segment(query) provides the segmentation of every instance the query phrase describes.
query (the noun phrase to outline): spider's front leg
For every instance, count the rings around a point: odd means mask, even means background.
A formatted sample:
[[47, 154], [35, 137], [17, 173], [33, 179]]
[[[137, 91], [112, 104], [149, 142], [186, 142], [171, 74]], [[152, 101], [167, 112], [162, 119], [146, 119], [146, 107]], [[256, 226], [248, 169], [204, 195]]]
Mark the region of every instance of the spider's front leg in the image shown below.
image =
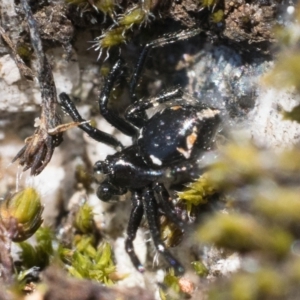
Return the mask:
[[138, 271], [143, 272], [145, 270], [143, 266], [137, 256], [134, 250], [133, 243], [134, 240], [136, 236], [137, 231], [141, 222], [144, 212], [142, 200], [142, 196], [140, 192], [134, 192], [132, 196], [132, 208], [131, 212], [127, 229], [127, 238], [125, 242], [125, 249], [129, 256], [133, 264]]
[[90, 136], [90, 137], [97, 141], [108, 145], [120, 150], [124, 148], [122, 144], [115, 138], [111, 135], [104, 132], [94, 127], [89, 124], [82, 118], [74, 104], [66, 93], [61, 93], [59, 96], [62, 108], [73, 120], [75, 122], [83, 123], [77, 126]]
[[104, 85], [99, 97], [99, 107], [101, 114], [106, 120], [108, 122], [113, 126], [126, 135], [133, 137], [137, 136], [137, 131], [135, 127], [125, 120], [116, 114], [111, 110], [108, 107], [109, 98], [115, 82], [120, 75], [122, 66], [122, 61], [120, 58], [114, 65], [105, 81]]
[[157, 250], [174, 269], [176, 274], [180, 275], [184, 273], [184, 269], [182, 265], [178, 262], [168, 250], [164, 244], [161, 240], [160, 235], [159, 221], [158, 217], [159, 215], [158, 210], [158, 206], [154, 196], [154, 192], [148, 188], [143, 193], [142, 199], [144, 208], [150, 231], [155, 247]]
[[144, 112], [148, 109], [149, 109], [158, 105], [169, 101], [175, 98], [180, 98], [183, 96], [183, 92], [181, 88], [175, 88], [161, 93], [157, 96], [148, 98], [143, 98], [130, 105], [127, 109], [125, 113], [125, 117], [129, 122], [133, 124], [137, 127], [140, 128], [144, 126]]
[[[176, 42], [190, 38], [199, 34], [202, 31], [200, 28], [185, 30], [177, 32], [171, 34], [167, 34], [145, 45], [140, 54], [132, 75], [129, 85], [129, 91], [131, 99], [131, 103], [133, 104], [137, 102], [136, 88], [138, 85], [145, 63], [149, 54], [152, 49], [165, 46]], [[146, 112], [144, 110], [140, 110], [138, 115], [137, 113], [133, 124], [140, 128], [144, 126], [145, 120], [147, 120]]]
[[199, 28], [195, 28], [193, 29], [185, 30], [177, 32], [171, 34], [167, 34], [145, 45], [139, 57], [132, 76], [130, 82], [130, 93], [133, 104], [137, 99], [136, 92], [136, 88], [138, 84], [142, 71], [149, 53], [152, 49], [165, 46], [182, 40], [188, 39], [199, 34], [202, 30]]

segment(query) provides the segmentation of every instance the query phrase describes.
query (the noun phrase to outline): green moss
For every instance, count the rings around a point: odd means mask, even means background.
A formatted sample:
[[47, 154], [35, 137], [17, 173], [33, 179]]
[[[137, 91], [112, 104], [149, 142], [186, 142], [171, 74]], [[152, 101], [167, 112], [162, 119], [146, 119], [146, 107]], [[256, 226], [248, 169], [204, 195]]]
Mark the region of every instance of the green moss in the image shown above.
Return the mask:
[[292, 242], [292, 237], [288, 232], [272, 227], [266, 228], [254, 218], [245, 214], [235, 213], [223, 214], [219, 213], [209, 218], [198, 231], [197, 235], [200, 241], [214, 244], [220, 247], [242, 252], [246, 252], [256, 250], [268, 251], [270, 255], [275, 255], [277, 258], [287, 254]]
[[283, 296], [282, 293], [283, 287], [281, 278], [279, 274], [273, 270], [267, 269], [262, 269], [252, 275], [248, 274], [243, 276], [243, 275], [236, 276], [235, 280], [232, 285], [232, 293], [233, 299], [260, 299], [266, 296], [270, 297], [271, 296], [277, 297], [279, 296]]
[[148, 17], [148, 12], [141, 7], [135, 7], [126, 13], [124, 16], [120, 17], [119, 21], [118, 21], [120, 26], [124, 26], [127, 30], [128, 29], [135, 25], [139, 25], [146, 21]]
[[291, 111], [283, 111], [283, 119], [286, 120], [296, 121], [296, 122], [300, 123], [300, 105], [295, 106]]
[[[299, 60], [300, 56], [299, 45], [300, 40], [299, 35], [296, 34], [298, 24], [300, 20], [300, 8], [299, 3], [296, 7], [294, 15], [294, 24], [290, 24], [290, 26], [286, 26], [278, 25], [274, 30], [275, 36], [278, 41], [277, 47], [282, 49], [279, 53], [275, 62], [274, 68], [264, 77], [264, 82], [268, 85], [272, 86], [278, 89], [291, 88], [295, 88], [299, 93], [300, 89], [300, 64]], [[284, 114], [285, 118], [297, 120], [298, 118], [298, 111], [295, 111], [291, 114], [288, 113]]]
[[116, 3], [116, 1], [114, 0], [95, 0], [91, 2], [93, 2], [93, 6], [95, 7], [99, 10], [106, 15], [107, 13], [112, 19], [114, 16], [115, 9]]
[[300, 213], [299, 215], [300, 207], [300, 201], [299, 196], [300, 192], [299, 188], [281, 188], [273, 187], [272, 189], [266, 190], [258, 194], [253, 203], [254, 209], [258, 211], [268, 218], [272, 222], [273, 222], [282, 227], [286, 227], [293, 224], [295, 225], [299, 224], [300, 220]]
[[112, 18], [114, 18], [116, 6], [116, 4], [115, 0], [65, 0], [66, 3], [84, 8], [85, 9], [90, 6], [91, 7], [93, 7], [96, 11], [100, 11], [101, 12], [105, 15], [109, 15]]
[[126, 42], [127, 39], [126, 34], [126, 28], [122, 27], [118, 27], [116, 28], [110, 29], [105, 32], [99, 39], [97, 42], [99, 44], [99, 48], [102, 49], [109, 48], [120, 44]]
[[197, 275], [201, 277], [206, 277], [209, 273], [209, 271], [205, 265], [204, 265], [202, 261], [195, 261], [191, 263]]
[[49, 228], [45, 227], [41, 227], [35, 234], [37, 244], [34, 246], [27, 242], [23, 242], [19, 243], [21, 250], [20, 254], [20, 258], [22, 262], [22, 269], [28, 269], [34, 267], [38, 267], [42, 269], [49, 265], [51, 258], [53, 258], [54, 252], [53, 245], [54, 237], [52, 232]]
[[216, 186], [211, 182], [213, 181], [208, 180], [208, 176], [209, 175], [205, 174], [195, 181], [189, 184], [184, 190], [185, 191], [179, 192], [177, 193], [179, 198], [186, 206], [189, 215], [191, 213], [193, 206], [196, 206], [207, 203], [208, 199], [213, 195], [216, 193]]
[[215, 12], [213, 14], [212, 12], [211, 19], [213, 23], [218, 23], [223, 21], [224, 19], [224, 11], [220, 9]]
[[159, 290], [161, 300], [172, 300], [185, 298], [181, 292], [179, 281], [179, 279], [175, 274], [173, 269], [169, 269], [171, 270], [165, 275], [163, 283], [165, 285], [165, 289], [164, 290], [162, 289]]
[[18, 242], [26, 240], [36, 232], [43, 222], [42, 215], [44, 208], [41, 202], [41, 196], [35, 188], [31, 187], [28, 187], [14, 194], [7, 196], [4, 200], [0, 202], [0, 220], [3, 225], [10, 231], [12, 224], [12, 220], [16, 223], [16, 227], [12, 236], [12, 241]]
[[[150, 18], [148, 17], [154, 17], [151, 12], [152, 2], [153, 1], [148, 0], [142, 1], [137, 5], [126, 9], [123, 14], [119, 14], [117, 21], [98, 38], [96, 42], [98, 45], [97, 49], [108, 49], [115, 46], [122, 44], [129, 40], [133, 26], [140, 26], [147, 23]], [[106, 0], [105, 3], [110, 2], [114, 2], [111, 0]], [[99, 2], [103, 4], [100, 0]]]
[[163, 216], [160, 220], [160, 225], [161, 239], [167, 247], [174, 247], [178, 245], [182, 240], [183, 236], [183, 231], [176, 226], [175, 224], [171, 222], [166, 218], [163, 218]]
[[286, 294], [298, 289], [300, 274], [300, 264], [291, 252], [294, 244], [299, 238], [298, 230], [300, 205], [299, 192], [300, 151], [297, 147], [277, 153], [266, 149], [260, 149], [251, 144], [240, 139], [221, 147], [217, 162], [210, 167], [206, 173], [207, 179], [218, 193], [226, 193], [226, 198], [230, 197], [232, 206], [222, 213], [217, 213], [210, 217], [201, 225], [197, 234], [199, 241], [214, 245], [219, 248], [232, 250], [238, 252], [242, 258], [246, 256], [244, 269], [233, 275], [227, 274], [227, 280], [221, 280], [211, 286], [209, 290], [209, 299], [243, 299], [247, 300], [258, 299], [286, 299]]
[[211, 7], [217, 4], [218, 2], [218, 0], [200, 0], [201, 5], [204, 7]]
[[33, 49], [26, 44], [24, 42], [23, 44], [19, 44], [16, 49], [17, 54], [20, 56], [25, 63], [29, 63], [31, 61], [33, 52]]
[[179, 280], [179, 278], [175, 276], [174, 270], [171, 269], [165, 276], [164, 280], [164, 284], [170, 288], [177, 293], [181, 292], [180, 291]]
[[[116, 281], [122, 279], [125, 275], [120, 274], [116, 275], [116, 268], [113, 261], [113, 257], [111, 247], [108, 242], [102, 242], [97, 248], [94, 235], [81, 235], [77, 234], [72, 237], [72, 243], [68, 248], [63, 246], [59, 241], [55, 240], [52, 231], [48, 228], [41, 228], [35, 233], [36, 243], [34, 246], [26, 242], [19, 243], [21, 249], [20, 256], [22, 264], [19, 274], [19, 282], [26, 274], [27, 270], [33, 267], [39, 267], [41, 270], [55, 262], [58, 266], [66, 268], [71, 276], [78, 278], [94, 280], [102, 283], [106, 285], [111, 285]], [[81, 232], [88, 232], [92, 229], [91, 224], [93, 214], [90, 207], [85, 204], [79, 210], [75, 216], [75, 222], [77, 229]], [[55, 241], [56, 247], [52, 247]]]
[[92, 207], [86, 203], [82, 205], [76, 213], [75, 215], [74, 224], [75, 228], [81, 233], [83, 234], [92, 233], [94, 228], [94, 223], [93, 218], [94, 216]]
[[[76, 167], [75, 174], [75, 178], [78, 184], [82, 185], [83, 188], [88, 192], [92, 192], [93, 190], [91, 187], [91, 186], [93, 182], [93, 178], [92, 176], [83, 165], [77, 165]], [[91, 121], [91, 126], [93, 126], [92, 123]]]
[[213, 300], [220, 299], [227, 300], [246, 300], [269, 299], [284, 299], [286, 291], [284, 278], [272, 268], [266, 267], [267, 268], [262, 268], [252, 273], [247, 273], [241, 272], [236, 274], [232, 276], [232, 280], [230, 280], [229, 284], [220, 288], [216, 287], [210, 291], [208, 299]]
[[290, 87], [296, 88], [297, 91], [300, 91], [300, 52], [294, 50], [290, 50], [281, 55], [279, 55], [275, 66], [272, 71], [265, 77], [265, 81], [267, 84], [276, 86], [282, 88], [292, 88]]
[[105, 242], [101, 243], [97, 249], [93, 246], [90, 238], [85, 238], [84, 241], [79, 243], [76, 248], [73, 252], [71, 259], [71, 264], [67, 266], [69, 273], [73, 276], [77, 278], [83, 279], [88, 279], [97, 281], [109, 286], [114, 283], [113, 277], [112, 275], [116, 272], [116, 268], [113, 262], [111, 248], [109, 244]]

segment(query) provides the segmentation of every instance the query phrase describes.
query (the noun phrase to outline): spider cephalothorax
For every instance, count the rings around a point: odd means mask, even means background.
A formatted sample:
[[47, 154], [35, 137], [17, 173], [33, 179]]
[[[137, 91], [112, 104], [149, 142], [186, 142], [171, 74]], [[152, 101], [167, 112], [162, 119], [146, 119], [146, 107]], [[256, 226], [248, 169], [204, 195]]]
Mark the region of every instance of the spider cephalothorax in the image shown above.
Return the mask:
[[[164, 92], [155, 97], [136, 100], [135, 89], [147, 52], [153, 47], [176, 41], [194, 35], [197, 31], [192, 33], [188, 32], [182, 33], [157, 40], [145, 46], [131, 80], [130, 84], [132, 104], [127, 108], [124, 119], [117, 115], [108, 108], [108, 101], [110, 93], [122, 67], [122, 61], [118, 60], [113, 67], [105, 83], [99, 99], [99, 105], [102, 116], [115, 127], [125, 134], [133, 137], [133, 144], [126, 148], [115, 138], [85, 123], [78, 126], [98, 141], [112, 146], [120, 150], [113, 155], [108, 155], [104, 161], [99, 161], [95, 163], [94, 169], [99, 185], [97, 192], [98, 197], [104, 201], [110, 200], [113, 196], [125, 194], [129, 190], [132, 195], [132, 208], [127, 231], [126, 250], [136, 268], [141, 271], [145, 270], [134, 252], [133, 241], [144, 214], [156, 248], [174, 269], [178, 274], [183, 273], [184, 269], [168, 250], [160, 239], [159, 220], [159, 215], [162, 211], [170, 221], [182, 227], [182, 221], [178, 218], [170, 201], [168, 192], [165, 185], [176, 184], [188, 181], [200, 172], [197, 161], [201, 156], [201, 154], [209, 149], [220, 121], [220, 111], [214, 108], [201, 105], [198, 101], [185, 94], [178, 88]], [[74, 121], [79, 122], [84, 121], [67, 95], [63, 93], [60, 96], [61, 104]], [[147, 117], [146, 111], [161, 104], [165, 107], [150, 117]]]

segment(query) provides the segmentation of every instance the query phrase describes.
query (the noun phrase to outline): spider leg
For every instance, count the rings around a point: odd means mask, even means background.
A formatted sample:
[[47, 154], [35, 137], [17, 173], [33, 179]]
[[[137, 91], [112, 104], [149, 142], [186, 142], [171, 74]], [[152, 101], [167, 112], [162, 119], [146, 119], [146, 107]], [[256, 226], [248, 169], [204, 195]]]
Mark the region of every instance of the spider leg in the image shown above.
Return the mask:
[[176, 274], [180, 275], [184, 273], [184, 268], [172, 255], [161, 240], [160, 235], [158, 216], [158, 206], [155, 199], [154, 194], [150, 189], [146, 189], [143, 194], [142, 198], [145, 211], [151, 235], [156, 248], [158, 252], [162, 254], [165, 259], [174, 269]]
[[146, 270], [144, 268], [137, 256], [134, 250], [133, 243], [134, 240], [136, 236], [137, 231], [141, 222], [144, 212], [143, 204], [141, 198], [141, 194], [138, 192], [134, 192], [132, 196], [132, 204], [133, 206], [131, 212], [127, 229], [127, 238], [125, 242], [125, 249], [129, 256], [133, 264], [138, 271], [143, 272]]
[[183, 226], [184, 228], [184, 223], [179, 219], [174, 209], [174, 208], [169, 199], [169, 194], [167, 190], [164, 186], [163, 184], [157, 183], [154, 188], [155, 191], [158, 197], [160, 203], [163, 209], [163, 212], [171, 222], [173, 222], [176, 226], [180, 228], [183, 233], [184, 231]]
[[132, 102], [133, 103], [137, 100], [136, 97], [136, 88], [147, 57], [150, 51], [155, 48], [160, 47], [190, 38], [198, 34], [202, 31], [199, 27], [194, 29], [184, 30], [184, 31], [172, 33], [172, 34], [165, 35], [145, 45], [139, 57], [132, 76], [130, 82], [130, 94]]
[[113, 126], [126, 135], [133, 137], [137, 136], [137, 132], [136, 128], [108, 108], [109, 97], [112, 90], [115, 82], [121, 71], [122, 62], [120, 58], [114, 65], [111, 70], [106, 80], [103, 88], [100, 94], [99, 101], [99, 105], [100, 111], [103, 117]]
[[125, 118], [134, 125], [139, 128], [143, 127], [145, 122], [145, 117], [144, 111], [159, 104], [167, 102], [176, 97], [182, 97], [183, 93], [183, 91], [179, 88], [174, 88], [174, 89], [160, 93], [158, 96], [142, 99], [141, 99], [130, 105], [127, 109], [125, 113]]
[[[122, 144], [116, 139], [111, 135], [104, 132], [94, 127], [87, 123], [83, 123], [85, 124], [78, 125], [78, 127], [88, 134], [90, 137], [97, 141], [111, 146], [115, 148], [119, 148], [122, 149], [124, 148]], [[61, 105], [66, 112], [70, 115], [74, 122], [84, 122], [86, 121], [82, 118], [74, 104], [66, 93], [61, 93], [59, 96], [61, 103]]]

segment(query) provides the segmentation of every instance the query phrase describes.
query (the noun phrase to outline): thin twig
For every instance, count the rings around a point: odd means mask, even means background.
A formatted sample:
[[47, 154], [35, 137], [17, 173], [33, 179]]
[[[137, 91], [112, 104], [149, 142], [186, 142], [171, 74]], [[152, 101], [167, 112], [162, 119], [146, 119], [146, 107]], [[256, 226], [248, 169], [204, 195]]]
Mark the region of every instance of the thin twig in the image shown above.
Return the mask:
[[6, 32], [3, 27], [0, 26], [0, 33], [3, 39], [7, 44], [9, 47], [11, 51], [11, 54], [14, 59], [17, 66], [21, 74], [21, 75], [27, 79], [32, 80], [34, 79], [34, 75], [32, 71], [24, 62], [17, 52], [17, 51], [15, 46]]
[[55, 148], [62, 142], [62, 135], [61, 120], [57, 112], [57, 95], [51, 67], [44, 52], [37, 24], [34, 18], [30, 7], [27, 0], [21, 0], [21, 4], [28, 24], [32, 46], [34, 50], [37, 60], [38, 80], [41, 92], [42, 103], [41, 104], [41, 115], [39, 125], [34, 134], [25, 140], [25, 145], [19, 152], [13, 160], [13, 162], [19, 159], [19, 163], [24, 166], [23, 172], [31, 168], [31, 175], [38, 175], [50, 161]]

